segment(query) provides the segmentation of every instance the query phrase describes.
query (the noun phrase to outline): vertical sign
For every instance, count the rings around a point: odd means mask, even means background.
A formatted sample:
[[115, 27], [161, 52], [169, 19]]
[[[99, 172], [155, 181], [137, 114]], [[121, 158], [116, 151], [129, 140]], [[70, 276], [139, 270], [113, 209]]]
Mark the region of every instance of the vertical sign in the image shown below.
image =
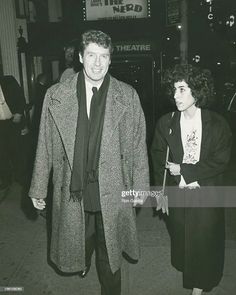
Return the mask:
[[179, 23], [180, 21], [180, 1], [178, 0], [166, 0], [166, 22], [167, 26], [175, 25]]

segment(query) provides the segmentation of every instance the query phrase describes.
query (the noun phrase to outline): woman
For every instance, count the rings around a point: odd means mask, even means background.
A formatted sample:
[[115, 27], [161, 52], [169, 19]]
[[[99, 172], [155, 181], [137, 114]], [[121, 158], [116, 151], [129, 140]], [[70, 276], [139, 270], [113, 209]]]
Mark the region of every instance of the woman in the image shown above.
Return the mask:
[[[192, 295], [201, 295], [203, 290], [208, 291], [218, 285], [222, 276], [224, 260], [224, 210], [213, 203], [210, 208], [207, 202], [214, 192], [213, 201], [218, 201], [216, 185], [222, 185], [222, 176], [230, 157], [231, 133], [227, 124], [223, 118], [217, 114], [206, 109], [213, 96], [213, 82], [210, 72], [190, 65], [176, 65], [174, 69], [166, 70], [163, 81], [168, 90], [173, 93], [174, 86], [174, 98], [177, 111], [165, 115], [158, 121], [151, 150], [154, 169], [155, 185], [162, 185], [164, 169], [168, 169], [167, 180], [169, 202], [174, 207], [169, 210], [168, 222], [171, 239], [171, 261], [173, 266], [183, 273], [183, 287], [192, 289]], [[166, 157], [167, 145], [169, 149], [169, 158], [166, 164]]]

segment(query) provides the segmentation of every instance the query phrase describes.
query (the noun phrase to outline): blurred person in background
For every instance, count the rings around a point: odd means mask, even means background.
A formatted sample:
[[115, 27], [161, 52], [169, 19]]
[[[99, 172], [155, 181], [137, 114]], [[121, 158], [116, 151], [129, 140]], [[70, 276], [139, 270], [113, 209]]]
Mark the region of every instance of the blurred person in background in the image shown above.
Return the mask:
[[51, 85], [51, 80], [48, 74], [46, 73], [42, 73], [37, 76], [35, 88], [34, 102], [33, 109], [32, 123], [31, 130], [33, 138], [33, 145], [36, 147], [38, 136], [40, 121], [43, 104], [45, 95], [47, 90]]
[[72, 74], [73, 75], [78, 72], [79, 68], [79, 63], [78, 44], [78, 40], [73, 40], [67, 44], [64, 48], [64, 57], [63, 57], [65, 69], [62, 73], [60, 77], [59, 81], [62, 82], [69, 78]]
[[25, 126], [23, 126], [25, 123], [24, 117], [25, 101], [24, 94], [22, 89], [16, 80], [13, 76], [1, 76], [0, 79], [0, 189], [4, 189], [8, 187], [13, 180], [19, 181], [21, 179], [22, 175], [21, 147], [18, 146], [21, 141], [21, 133]]

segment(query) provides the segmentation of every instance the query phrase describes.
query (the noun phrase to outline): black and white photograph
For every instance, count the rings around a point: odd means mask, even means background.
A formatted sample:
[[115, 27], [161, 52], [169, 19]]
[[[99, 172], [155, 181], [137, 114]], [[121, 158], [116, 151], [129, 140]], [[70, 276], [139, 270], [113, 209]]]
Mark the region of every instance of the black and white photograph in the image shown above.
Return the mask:
[[49, 295], [236, 295], [236, 0], [0, 0], [0, 294]]

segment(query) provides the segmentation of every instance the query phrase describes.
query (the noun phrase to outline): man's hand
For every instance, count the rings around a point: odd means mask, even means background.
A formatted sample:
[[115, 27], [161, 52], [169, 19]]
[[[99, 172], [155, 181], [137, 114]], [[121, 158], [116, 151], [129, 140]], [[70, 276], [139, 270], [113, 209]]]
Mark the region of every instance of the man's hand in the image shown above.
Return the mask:
[[175, 176], [180, 175], [181, 175], [180, 172], [180, 165], [175, 163], [171, 162], [168, 161], [166, 164], [166, 168], [169, 169], [170, 174]]
[[44, 200], [45, 199], [40, 199], [32, 198], [32, 201], [35, 208], [41, 210], [45, 209], [46, 204]]

